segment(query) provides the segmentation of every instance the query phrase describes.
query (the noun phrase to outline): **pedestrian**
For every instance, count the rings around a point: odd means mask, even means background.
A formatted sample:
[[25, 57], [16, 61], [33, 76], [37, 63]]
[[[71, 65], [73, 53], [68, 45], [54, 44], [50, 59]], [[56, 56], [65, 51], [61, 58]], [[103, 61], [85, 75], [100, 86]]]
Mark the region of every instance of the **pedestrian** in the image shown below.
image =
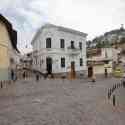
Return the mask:
[[48, 77], [48, 73], [44, 73], [43, 77], [44, 75], [44, 79], [46, 79]]
[[17, 79], [17, 77], [15, 73], [14, 72], [13, 79], [14, 83]]
[[93, 74], [92, 78], [92, 82], [95, 82], [96, 80], [96, 78], [94, 74]]
[[114, 94], [113, 96], [113, 106], [117, 105], [116, 104], [116, 98]]
[[25, 79], [25, 71], [23, 74], [23, 79]]
[[55, 79], [54, 78], [54, 76], [52, 72], [51, 74], [51, 78]]
[[36, 74], [36, 81], [39, 81], [39, 74]]
[[14, 72], [15, 71], [11, 70], [11, 80], [14, 80]]
[[108, 76], [108, 72], [106, 67], [105, 69], [105, 78], [109, 77]]

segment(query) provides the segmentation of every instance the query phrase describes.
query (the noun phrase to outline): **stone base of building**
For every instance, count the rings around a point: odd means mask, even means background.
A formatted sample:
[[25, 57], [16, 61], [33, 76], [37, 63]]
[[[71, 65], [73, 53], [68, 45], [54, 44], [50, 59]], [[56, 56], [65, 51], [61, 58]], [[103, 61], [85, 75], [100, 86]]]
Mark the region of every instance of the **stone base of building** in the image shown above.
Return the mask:
[[[64, 72], [60, 73], [53, 73], [55, 79], [56, 78], [64, 78], [68, 79], [70, 76], [70, 72]], [[86, 78], [87, 74], [86, 75], [86, 71], [76, 71], [76, 79], [82, 78]]]

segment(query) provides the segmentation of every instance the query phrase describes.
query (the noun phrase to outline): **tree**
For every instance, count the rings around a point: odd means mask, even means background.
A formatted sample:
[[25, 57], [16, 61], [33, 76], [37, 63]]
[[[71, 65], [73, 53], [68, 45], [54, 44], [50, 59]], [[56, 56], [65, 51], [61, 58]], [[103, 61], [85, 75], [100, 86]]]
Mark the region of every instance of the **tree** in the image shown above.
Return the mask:
[[103, 46], [104, 45], [100, 42], [98, 42], [96, 46], [98, 48], [102, 48]]
[[125, 37], [122, 37], [120, 40], [121, 45], [122, 44], [125, 43]]
[[87, 48], [90, 48], [91, 46], [92, 41], [88, 40], [87, 43]]

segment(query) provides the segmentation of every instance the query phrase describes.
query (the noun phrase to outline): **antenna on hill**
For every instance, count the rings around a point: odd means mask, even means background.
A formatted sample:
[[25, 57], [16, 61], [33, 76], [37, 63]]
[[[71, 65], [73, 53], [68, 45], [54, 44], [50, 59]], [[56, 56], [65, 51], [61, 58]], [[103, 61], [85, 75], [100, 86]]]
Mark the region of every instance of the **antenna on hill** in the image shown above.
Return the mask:
[[124, 30], [124, 24], [121, 24], [121, 28], [119, 29]]

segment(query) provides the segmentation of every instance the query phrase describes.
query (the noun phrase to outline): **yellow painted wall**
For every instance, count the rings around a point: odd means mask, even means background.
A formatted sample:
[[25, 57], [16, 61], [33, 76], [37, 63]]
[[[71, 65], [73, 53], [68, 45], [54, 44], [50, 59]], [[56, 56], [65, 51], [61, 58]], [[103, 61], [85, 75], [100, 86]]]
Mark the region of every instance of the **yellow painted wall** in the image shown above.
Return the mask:
[[9, 62], [8, 53], [8, 49], [4, 47], [1, 47], [0, 45], [0, 68], [8, 68], [9, 66]]
[[[94, 68], [94, 74], [104, 74], [105, 72], [105, 70], [104, 65], [95, 65]], [[107, 68], [108, 73], [112, 73], [112, 68]]]
[[10, 60], [8, 50], [9, 50], [8, 47], [9, 49], [9, 44], [8, 44], [10, 41], [9, 35], [5, 25], [4, 23], [0, 22], [0, 80], [8, 80], [9, 76], [9, 68], [10, 62], [9, 64]]
[[8, 68], [9, 64], [9, 59], [8, 48], [8, 44], [10, 40], [9, 37], [8, 32], [5, 26], [6, 25], [1, 22], [0, 23], [0, 68]]

